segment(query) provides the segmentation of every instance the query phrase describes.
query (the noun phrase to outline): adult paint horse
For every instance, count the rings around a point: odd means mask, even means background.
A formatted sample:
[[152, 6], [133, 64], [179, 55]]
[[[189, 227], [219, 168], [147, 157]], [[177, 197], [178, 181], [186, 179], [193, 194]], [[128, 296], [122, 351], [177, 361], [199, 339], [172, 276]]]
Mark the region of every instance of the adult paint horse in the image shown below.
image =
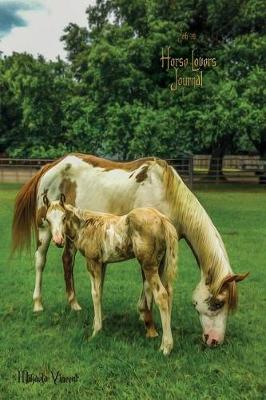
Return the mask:
[[[151, 310], [152, 295], [159, 308], [161, 317], [163, 332], [162, 341], [160, 349], [166, 356], [172, 351], [173, 341], [171, 329], [172, 287], [177, 265], [176, 252], [177, 238], [176, 231], [169, 219], [154, 208], [137, 208], [122, 216], [79, 209], [65, 203], [64, 195], [60, 195], [60, 200], [50, 202], [45, 194], [43, 199], [47, 208], [46, 219], [51, 229], [53, 243], [63, 248], [66, 238], [72, 241], [76, 249], [80, 251], [86, 259], [91, 281], [91, 290], [94, 307], [93, 337], [102, 327], [102, 315], [101, 302], [106, 264], [136, 258], [138, 259], [145, 277], [145, 295], [148, 302], [148, 309]], [[148, 337], [157, 336], [157, 332], [150, 324], [151, 316], [147, 314], [145, 322]]]
[[[16, 201], [13, 222], [13, 250], [21, 249], [30, 245], [32, 227], [36, 231], [37, 247], [35, 256], [36, 276], [35, 287], [33, 297], [35, 311], [42, 311], [41, 289], [42, 273], [45, 265], [47, 252], [51, 238], [49, 224], [45, 221], [46, 211], [42, 198], [45, 193], [51, 201], [58, 200], [61, 192], [65, 194], [67, 202], [79, 208], [122, 215], [137, 207], [153, 207], [169, 217], [176, 229], [179, 240], [184, 237], [192, 249], [200, 268], [201, 278], [193, 296], [193, 302], [198, 312], [203, 331], [203, 340], [210, 346], [223, 342], [225, 333], [227, 317], [230, 310], [235, 309], [237, 304], [237, 290], [236, 283], [244, 279], [248, 275], [233, 274], [225, 248], [220, 236], [206, 212], [194, 195], [186, 186], [175, 170], [162, 160], [154, 158], [147, 158], [125, 163], [114, 162], [89, 155], [75, 154], [69, 155], [43, 167], [19, 192]], [[75, 294], [73, 274], [74, 259], [76, 250], [71, 242], [67, 239], [63, 255], [64, 271], [68, 301], [73, 309], [80, 309]], [[139, 302], [139, 309], [142, 316], [149, 312], [143, 289]]]

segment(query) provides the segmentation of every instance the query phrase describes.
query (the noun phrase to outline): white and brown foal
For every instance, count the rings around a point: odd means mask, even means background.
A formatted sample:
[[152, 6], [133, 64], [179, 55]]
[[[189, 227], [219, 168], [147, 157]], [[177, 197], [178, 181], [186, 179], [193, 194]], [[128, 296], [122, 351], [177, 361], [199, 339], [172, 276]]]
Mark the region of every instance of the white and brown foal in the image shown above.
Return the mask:
[[53, 242], [60, 247], [64, 246], [66, 238], [71, 241], [86, 259], [91, 281], [91, 290], [94, 308], [93, 337], [102, 327], [102, 316], [101, 301], [106, 264], [135, 258], [139, 261], [145, 278], [144, 286], [146, 306], [142, 316], [146, 325], [148, 337], [158, 336], [152, 321], [152, 302], [153, 296], [160, 311], [163, 333], [160, 350], [166, 355], [172, 351], [173, 343], [171, 328], [172, 285], [176, 270], [177, 262], [176, 250], [177, 244], [177, 237], [176, 230], [167, 217], [154, 208], [137, 208], [122, 216], [79, 209], [65, 203], [64, 195], [61, 195], [60, 200], [50, 202], [45, 194], [43, 200], [47, 208], [46, 219], [50, 226]]

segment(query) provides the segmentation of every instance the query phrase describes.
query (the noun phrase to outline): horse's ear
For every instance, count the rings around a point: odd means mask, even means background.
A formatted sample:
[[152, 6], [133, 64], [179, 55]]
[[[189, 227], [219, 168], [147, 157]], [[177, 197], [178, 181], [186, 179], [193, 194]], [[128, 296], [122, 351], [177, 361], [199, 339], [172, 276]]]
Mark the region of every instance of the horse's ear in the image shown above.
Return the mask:
[[239, 282], [245, 279], [249, 274], [249, 272], [242, 274], [236, 274], [235, 277], [235, 282]]
[[64, 204], [66, 200], [65, 196], [62, 192], [60, 195], [60, 204], [64, 209], [65, 204]]
[[227, 275], [223, 280], [220, 288], [220, 292], [221, 292], [225, 289], [228, 284], [232, 282], [239, 282], [245, 279], [249, 274], [249, 272], [242, 274], [237, 274]]
[[46, 194], [44, 194], [43, 197], [43, 202], [48, 209], [50, 205], [50, 204], [49, 200]]

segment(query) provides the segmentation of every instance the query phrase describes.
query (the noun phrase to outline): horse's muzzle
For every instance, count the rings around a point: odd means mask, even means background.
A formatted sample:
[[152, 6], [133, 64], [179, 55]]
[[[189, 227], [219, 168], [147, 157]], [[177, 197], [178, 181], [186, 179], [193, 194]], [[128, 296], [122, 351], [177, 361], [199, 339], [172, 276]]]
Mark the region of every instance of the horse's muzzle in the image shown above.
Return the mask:
[[203, 333], [202, 337], [203, 341], [207, 346], [212, 348], [217, 346], [223, 343], [223, 338], [218, 338], [218, 336], [216, 335], [207, 334]]
[[61, 248], [65, 247], [64, 246], [64, 243], [63, 242], [61, 243], [55, 243], [56, 247]]
[[64, 246], [64, 242], [65, 242], [63, 237], [60, 237], [56, 236], [55, 238], [54, 236], [52, 240], [55, 245], [59, 248], [65, 247]]

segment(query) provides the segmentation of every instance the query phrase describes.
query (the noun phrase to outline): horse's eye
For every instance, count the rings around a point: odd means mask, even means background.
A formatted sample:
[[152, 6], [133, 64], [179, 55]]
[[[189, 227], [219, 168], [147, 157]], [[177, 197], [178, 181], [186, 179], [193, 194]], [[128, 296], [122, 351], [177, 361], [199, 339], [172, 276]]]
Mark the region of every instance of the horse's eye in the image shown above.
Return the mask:
[[223, 301], [217, 300], [213, 300], [215, 301], [211, 302], [210, 307], [212, 311], [215, 311], [222, 308], [224, 306], [225, 302]]

